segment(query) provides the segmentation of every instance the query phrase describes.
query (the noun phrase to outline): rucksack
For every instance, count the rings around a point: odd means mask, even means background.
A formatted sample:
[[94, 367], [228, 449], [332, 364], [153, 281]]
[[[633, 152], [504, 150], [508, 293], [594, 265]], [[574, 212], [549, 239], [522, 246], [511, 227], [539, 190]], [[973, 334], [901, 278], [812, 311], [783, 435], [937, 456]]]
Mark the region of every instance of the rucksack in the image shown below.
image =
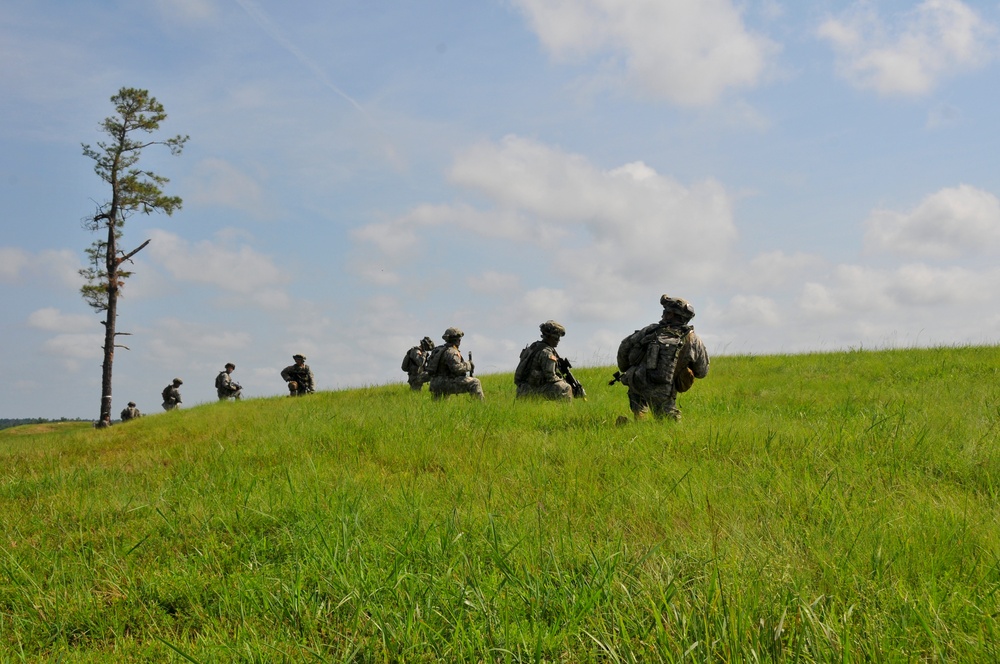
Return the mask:
[[527, 382], [530, 372], [533, 358], [535, 353], [533, 348], [534, 343], [525, 347], [521, 352], [519, 358], [519, 362], [514, 373], [514, 383], [517, 385]]
[[217, 376], [215, 383], [216, 390], [222, 389], [226, 387], [224, 377], [226, 374], [225, 370]]
[[433, 377], [438, 375], [440, 364], [444, 351], [447, 347], [447, 344], [443, 344], [432, 349], [428, 358], [424, 366], [425, 371], [429, 376]]
[[690, 326], [660, 326], [644, 335], [628, 348], [628, 364], [636, 373], [641, 372], [644, 376], [646, 382], [653, 385], [665, 385], [673, 382], [679, 359], [691, 330]]
[[401, 366], [401, 370], [408, 373], [412, 365], [412, 360], [410, 356], [413, 349], [411, 348], [404, 356]]

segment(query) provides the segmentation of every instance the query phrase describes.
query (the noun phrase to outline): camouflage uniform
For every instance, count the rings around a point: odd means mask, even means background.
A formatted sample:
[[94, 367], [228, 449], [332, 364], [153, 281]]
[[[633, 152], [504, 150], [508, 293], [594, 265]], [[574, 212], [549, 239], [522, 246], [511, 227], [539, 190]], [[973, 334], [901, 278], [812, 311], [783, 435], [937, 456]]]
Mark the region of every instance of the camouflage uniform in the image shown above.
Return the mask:
[[[290, 396], [300, 396], [314, 392], [314, 377], [310, 368], [304, 363], [305, 357], [300, 355], [295, 355], [292, 359], [297, 361], [296, 363], [285, 368], [281, 371], [281, 378], [288, 383]], [[302, 359], [301, 365], [297, 362]]]
[[129, 402], [128, 406], [120, 412], [120, 418], [123, 422], [141, 417], [141, 413], [134, 402]]
[[218, 399], [224, 401], [232, 398], [236, 400], [241, 399], [241, 386], [233, 380], [229, 368], [235, 369], [235, 365], [227, 364], [226, 369], [220, 372], [216, 379], [215, 383]]
[[415, 346], [408, 350], [404, 358], [401, 366], [402, 370], [407, 372], [410, 389], [414, 391], [421, 391], [423, 384], [429, 381], [430, 377], [425, 370], [425, 365], [430, 353], [434, 347], [433, 341], [428, 337], [424, 337], [418, 346]]
[[163, 401], [162, 406], [165, 411], [172, 410], [182, 403], [181, 396], [178, 388], [183, 382], [180, 378], [175, 378], [170, 385], [166, 386], [162, 392]]
[[[678, 420], [681, 414], [676, 402], [678, 393], [676, 379], [678, 373], [690, 371], [694, 378], [704, 378], [708, 374], [710, 362], [706, 348], [691, 326], [686, 325], [694, 315], [693, 307], [684, 300], [663, 295], [660, 300], [664, 308], [662, 320], [634, 332], [622, 341], [617, 354], [618, 369], [622, 372], [621, 382], [628, 386], [629, 407], [638, 420], [651, 411], [657, 419], [667, 417]], [[675, 367], [670, 377], [664, 384], [650, 380], [648, 375], [649, 363], [647, 352], [649, 341], [656, 333], [672, 338], [682, 340]]]
[[535, 396], [547, 399], [571, 401], [573, 397], [572, 387], [564, 379], [558, 368], [559, 356], [554, 346], [565, 333], [565, 328], [554, 321], [547, 321], [539, 326], [544, 339], [534, 342], [521, 351], [519, 364], [514, 376], [516, 388], [516, 398]]
[[465, 361], [458, 347], [464, 333], [456, 328], [448, 328], [443, 336], [446, 343], [434, 349], [428, 361], [428, 372], [431, 376], [429, 389], [435, 400], [440, 399], [452, 394], [463, 394], [467, 393], [481, 400], [485, 399], [480, 380], [467, 374], [473, 371], [474, 367], [471, 363]]

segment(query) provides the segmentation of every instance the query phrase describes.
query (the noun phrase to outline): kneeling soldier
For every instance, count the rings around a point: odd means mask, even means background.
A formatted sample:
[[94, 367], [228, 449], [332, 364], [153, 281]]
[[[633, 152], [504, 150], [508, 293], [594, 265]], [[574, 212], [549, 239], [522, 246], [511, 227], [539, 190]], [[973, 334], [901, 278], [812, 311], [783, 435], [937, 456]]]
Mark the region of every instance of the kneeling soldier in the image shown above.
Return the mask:
[[517, 388], [516, 398], [535, 396], [548, 399], [570, 401], [573, 397], [573, 388], [562, 373], [561, 359], [555, 349], [561, 339], [566, 333], [564, 326], [550, 319], [539, 326], [543, 339], [534, 342], [521, 351], [520, 360], [514, 375], [514, 381]]
[[223, 371], [218, 374], [215, 384], [219, 401], [226, 401], [232, 398], [236, 400], [241, 400], [241, 388], [240, 384], [234, 381], [231, 375], [236, 368], [234, 363], [227, 363]]
[[443, 335], [445, 343], [433, 350], [426, 364], [428, 376], [431, 376], [429, 389], [435, 401], [449, 395], [467, 393], [481, 400], [485, 398], [479, 379], [473, 377], [475, 365], [470, 361], [466, 363], [459, 349], [464, 332], [456, 327], [449, 327]]
[[300, 396], [314, 392], [314, 377], [312, 371], [305, 363], [306, 358], [303, 355], [297, 354], [292, 356], [295, 364], [288, 366], [281, 371], [281, 378], [287, 382], [290, 396]]

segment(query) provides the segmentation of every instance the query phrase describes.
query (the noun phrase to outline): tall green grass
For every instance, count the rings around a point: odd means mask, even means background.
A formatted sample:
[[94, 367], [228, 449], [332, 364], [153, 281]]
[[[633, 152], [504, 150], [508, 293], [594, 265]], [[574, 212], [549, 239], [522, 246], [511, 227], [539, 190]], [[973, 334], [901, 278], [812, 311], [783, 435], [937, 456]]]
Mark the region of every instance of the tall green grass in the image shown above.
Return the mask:
[[1000, 564], [997, 497], [1000, 348], [946, 348], [813, 355], [717, 358], [709, 378], [681, 397], [683, 421], [615, 424], [628, 411], [624, 387], [608, 387], [609, 369], [580, 369], [590, 400], [568, 404], [514, 402], [510, 375], [483, 376], [486, 404], [457, 396], [441, 403], [397, 385], [315, 395], [206, 405], [98, 430], [69, 426], [35, 434], [24, 428], [0, 432], [0, 657], [1, 661], [374, 662], [467, 661], [531, 662], [782, 661], [988, 661], [997, 659]]

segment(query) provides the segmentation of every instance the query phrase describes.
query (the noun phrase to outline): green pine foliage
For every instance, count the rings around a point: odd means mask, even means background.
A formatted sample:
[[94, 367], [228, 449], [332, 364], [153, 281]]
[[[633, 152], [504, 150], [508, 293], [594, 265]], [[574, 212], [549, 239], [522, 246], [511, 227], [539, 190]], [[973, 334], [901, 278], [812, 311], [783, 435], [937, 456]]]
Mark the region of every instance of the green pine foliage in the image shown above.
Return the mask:
[[624, 387], [607, 385], [610, 369], [578, 369], [590, 400], [568, 404], [514, 401], [511, 375], [483, 376], [486, 404], [459, 396], [439, 403], [400, 384], [312, 395], [208, 404], [101, 429], [75, 427], [46, 433], [0, 432], [0, 520], [0, 660], [10, 661], [113, 662], [357, 662], [996, 661], [998, 654], [1000, 567], [999, 347], [715, 358], [710, 376], [681, 397], [682, 422], [615, 422], [628, 411]]

